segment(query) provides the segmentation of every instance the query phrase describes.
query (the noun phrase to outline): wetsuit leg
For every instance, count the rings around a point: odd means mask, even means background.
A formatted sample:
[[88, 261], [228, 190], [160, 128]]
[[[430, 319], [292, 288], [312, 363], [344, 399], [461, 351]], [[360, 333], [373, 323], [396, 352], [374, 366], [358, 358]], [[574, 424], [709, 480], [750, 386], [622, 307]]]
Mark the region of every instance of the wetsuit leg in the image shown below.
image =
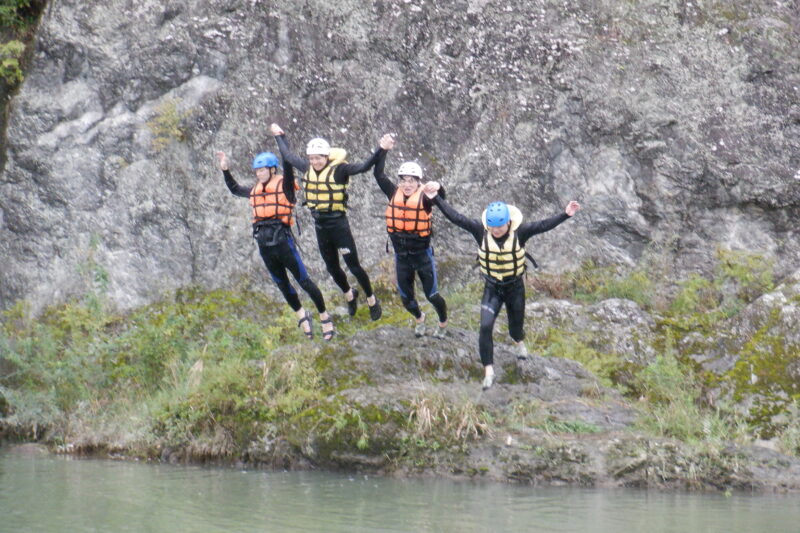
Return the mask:
[[486, 282], [483, 297], [481, 303], [479, 338], [479, 352], [483, 366], [493, 364], [493, 340], [492, 336], [494, 324], [503, 303], [500, 295], [495, 285], [491, 283]]
[[259, 252], [273, 280], [283, 295], [287, 302], [295, 312], [302, 308], [297, 293], [289, 281], [286, 269], [278, 246], [266, 246], [259, 244]]
[[347, 292], [351, 289], [346, 276], [339, 262], [336, 236], [337, 228], [320, 227], [319, 225], [315, 225], [316, 232], [319, 251], [329, 273], [338, 287], [343, 292]]
[[370, 280], [366, 272], [360, 264], [355, 242], [353, 238], [347, 217], [342, 217], [340, 222], [336, 231], [337, 247], [342, 253], [344, 261], [350, 271], [364, 290], [365, 296], [370, 297], [373, 293]]
[[414, 291], [414, 269], [407, 255], [403, 255], [395, 254], [396, 269], [397, 287], [403, 306], [417, 319], [421, 318], [421, 313], [418, 303], [415, 298]]
[[437, 313], [439, 322], [443, 323], [447, 321], [447, 308], [445, 300], [438, 291], [438, 279], [435, 261], [432, 248], [427, 249], [417, 269], [417, 272], [423, 287], [424, 292], [428, 300], [433, 306]]
[[525, 292], [524, 282], [520, 279], [520, 281], [509, 288], [504, 295], [504, 300], [508, 317], [509, 333], [514, 342], [518, 342], [524, 339]]
[[302, 288], [311, 298], [319, 313], [324, 313], [326, 308], [323, 296], [320, 290], [309, 276], [292, 237], [289, 237], [287, 241], [281, 244], [281, 256], [286, 269], [289, 270]]

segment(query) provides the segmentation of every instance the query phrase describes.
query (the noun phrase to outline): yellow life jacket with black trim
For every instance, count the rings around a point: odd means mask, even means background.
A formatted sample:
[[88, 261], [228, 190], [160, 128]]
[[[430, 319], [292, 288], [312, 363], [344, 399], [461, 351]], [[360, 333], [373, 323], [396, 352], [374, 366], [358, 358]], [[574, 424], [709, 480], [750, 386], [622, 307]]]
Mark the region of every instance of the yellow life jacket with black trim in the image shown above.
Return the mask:
[[422, 237], [430, 236], [431, 232], [431, 214], [424, 209], [423, 204], [422, 187], [420, 187], [410, 196], [406, 198], [401, 189], [397, 189], [393, 197], [387, 207], [385, 212], [387, 229], [388, 233], [401, 232], [414, 233]]
[[303, 185], [305, 197], [305, 205], [312, 209], [319, 211], [346, 211], [347, 201], [346, 184], [339, 184], [335, 182], [334, 176], [337, 166], [345, 163], [346, 151], [340, 148], [332, 148], [329, 155], [329, 163], [318, 174], [310, 165], [303, 177]]
[[502, 281], [522, 276], [526, 269], [526, 253], [524, 248], [520, 243], [516, 232], [522, 221], [522, 215], [517, 207], [509, 205], [511, 226], [502, 246], [499, 245], [492, 235], [486, 221], [486, 211], [481, 215], [485, 231], [484, 237], [479, 248], [477, 259], [481, 271], [483, 275], [495, 280]]
[[[272, 219], [279, 220], [290, 227], [293, 223], [291, 216], [294, 203], [290, 202], [284, 193], [283, 184], [283, 175], [275, 179], [271, 179], [266, 183], [258, 183], [251, 189], [249, 197], [250, 204], [252, 208], [253, 224], [263, 221]], [[299, 189], [296, 183], [294, 188]]]

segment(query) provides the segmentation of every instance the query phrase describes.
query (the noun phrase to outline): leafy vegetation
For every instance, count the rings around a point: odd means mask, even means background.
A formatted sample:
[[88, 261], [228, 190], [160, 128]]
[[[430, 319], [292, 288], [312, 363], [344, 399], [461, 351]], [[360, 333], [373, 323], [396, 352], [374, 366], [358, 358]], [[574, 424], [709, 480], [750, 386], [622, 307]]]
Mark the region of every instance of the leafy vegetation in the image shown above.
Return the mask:
[[185, 120], [190, 116], [191, 112], [179, 110], [179, 101], [175, 99], [163, 101], [157, 108], [155, 116], [147, 123], [152, 135], [152, 146], [155, 151], [159, 152], [168, 146], [171, 142], [183, 142], [186, 138], [186, 128], [184, 124]]
[[23, 80], [23, 74], [20, 62], [26, 46], [19, 40], [12, 40], [0, 45], [0, 76], [10, 85], [15, 85]]
[[[34, 319], [21, 304], [6, 312], [0, 324], [0, 417], [4, 430], [28, 439], [42, 439], [79, 449], [115, 448], [147, 457], [179, 449], [185, 458], [204, 459], [236, 457], [256, 441], [268, 448], [280, 438], [327, 461], [346, 453], [386, 457], [396, 463], [427, 468], [439, 460], [431, 454], [462, 455], [472, 443], [502, 430], [523, 431], [534, 428], [552, 436], [595, 433], [601, 429], [583, 421], [557, 418], [538, 402], [514, 403], [502, 412], [492, 412], [468, 399], [446, 398], [440, 392], [425, 390], [414, 400], [392, 407], [353, 401], [344, 391], [369, 379], [350, 370], [347, 353], [331, 352], [330, 345], [305, 343], [285, 305], [246, 290], [205, 292], [195, 288], [178, 291], [169, 299], [121, 316], [110, 311], [105, 300], [109, 274], [96, 262], [92, 246], [81, 272], [89, 289], [84, 298], [46, 311]], [[798, 424], [786, 413], [797, 412], [797, 385], [786, 370], [800, 355], [772, 334], [773, 316], [741, 349], [739, 362], [730, 373], [714, 381], [675, 346], [686, 332], [709, 332], [764, 290], [772, 289], [771, 265], [757, 256], [721, 251], [714, 278], [692, 275], [665, 292], [653, 272], [643, 269], [630, 273], [594, 265], [535, 286], [538, 291], [558, 290], [581, 302], [596, 296], [641, 298], [640, 304], [661, 316], [656, 349], [661, 355], [650, 366], [637, 366], [596, 348], [590, 335], [553, 327], [527, 341], [539, 354], [578, 360], [608, 386], [617, 387], [640, 407], [639, 431], [680, 440], [714, 450], [727, 441], [775, 437], [786, 451], [798, 454]], [[375, 286], [385, 303], [385, 317], [379, 325], [370, 320], [365, 307], [351, 320], [336, 323], [340, 337], [383, 325], [406, 325], [410, 318], [400, 306], [389, 304], [396, 297], [390, 283], [380, 276]], [[477, 282], [447, 295], [456, 326], [475, 328], [481, 287]], [[755, 398], [754, 408], [744, 414], [718, 401], [712, 407], [704, 398], [709, 386], [728, 385], [733, 403], [745, 397]], [[588, 391], [583, 400], [602, 397]]]
[[23, 80], [23, 69], [22, 64], [26, 46], [32, 39], [33, 35], [32, 29], [35, 25], [39, 15], [44, 6], [44, 0], [0, 0], [0, 36], [4, 42], [0, 43], [0, 76], [11, 88]]

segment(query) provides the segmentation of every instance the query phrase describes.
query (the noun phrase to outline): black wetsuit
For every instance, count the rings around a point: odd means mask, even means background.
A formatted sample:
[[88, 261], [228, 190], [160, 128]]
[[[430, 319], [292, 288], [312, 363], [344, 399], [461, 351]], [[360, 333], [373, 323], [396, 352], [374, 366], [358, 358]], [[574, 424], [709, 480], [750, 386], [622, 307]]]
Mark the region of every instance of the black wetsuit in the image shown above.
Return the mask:
[[[369, 278], [366, 272], [360, 264], [356, 247], [345, 211], [325, 211], [310, 209], [315, 222], [315, 228], [319, 250], [328, 271], [336, 284], [342, 292], [348, 292], [350, 288], [347, 277], [340, 264], [338, 253], [341, 251], [345, 263], [350, 271], [364, 290], [366, 298], [372, 296], [373, 292]], [[347, 164], [339, 164], [334, 173], [334, 181], [338, 184], [347, 184], [350, 176], [364, 172], [373, 166], [378, 153], [377, 151], [366, 161], [361, 163]], [[281, 155], [284, 160], [304, 173], [309, 169], [309, 161], [292, 153], [284, 135], [275, 136]]]
[[[495, 321], [503, 305], [506, 305], [510, 335], [515, 342], [523, 341], [524, 337], [525, 288], [523, 276], [515, 276], [503, 281], [484, 276], [486, 281], [481, 306], [479, 341], [479, 351], [481, 360], [484, 366], [493, 364], [493, 341], [492, 334]], [[471, 233], [480, 247], [486, 231], [481, 220], [467, 218], [460, 214], [443, 199], [438, 196], [433, 201], [451, 222]], [[551, 230], [570, 217], [565, 212], [543, 220], [521, 224], [516, 231], [520, 245], [524, 247], [525, 243], [531, 236]], [[498, 246], [502, 246], [507, 236], [496, 240]]]
[[[287, 302], [294, 311], [298, 311], [302, 307], [297, 293], [288, 278], [287, 271], [291, 272], [298, 283], [307, 293], [320, 313], [324, 313], [326, 309], [324, 299], [320, 290], [310, 278], [300, 257], [289, 227], [278, 219], [257, 222], [253, 224], [253, 235], [258, 244], [260, 254], [272, 278], [284, 296]], [[291, 165], [284, 163], [283, 193], [292, 204], [296, 201], [294, 172]], [[249, 198], [252, 189], [238, 185], [229, 171], [225, 169], [223, 173], [226, 185], [234, 195]]]
[[[430, 234], [423, 237], [416, 233], [404, 232], [390, 232], [389, 234], [395, 253], [397, 285], [401, 300], [405, 308], [417, 319], [421, 318], [421, 312], [414, 293], [414, 278], [415, 272], [419, 277], [426, 297], [437, 312], [439, 323], [447, 322], [447, 309], [445, 300], [438, 291], [438, 279]], [[374, 172], [376, 180], [381, 189], [391, 202], [398, 187], [385, 175], [384, 170], [386, 154], [386, 150], [379, 150]], [[433, 201], [423, 194], [422, 205], [426, 212], [431, 213]], [[444, 197], [444, 190], [440, 189], [439, 194]]]

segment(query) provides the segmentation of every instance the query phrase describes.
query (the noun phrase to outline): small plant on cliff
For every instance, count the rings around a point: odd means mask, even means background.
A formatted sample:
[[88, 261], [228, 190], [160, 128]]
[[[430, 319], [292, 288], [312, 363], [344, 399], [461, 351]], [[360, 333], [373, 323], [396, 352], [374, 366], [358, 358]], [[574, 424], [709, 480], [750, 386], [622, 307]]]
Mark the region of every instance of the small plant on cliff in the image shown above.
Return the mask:
[[8, 42], [0, 45], [0, 76], [10, 85], [15, 85], [23, 80], [23, 73], [20, 65], [20, 61], [25, 49], [24, 44], [20, 41], [16, 40], [12, 40]]
[[147, 124], [153, 136], [152, 143], [152, 147], [158, 153], [171, 143], [184, 141], [186, 137], [184, 122], [192, 112], [188, 111], [179, 111], [179, 101], [175, 99], [170, 100], [166, 100], [157, 107], [155, 116]]
[[742, 436], [743, 427], [720, 411], [701, 409], [695, 399], [700, 395], [697, 380], [691, 370], [678, 361], [671, 350], [667, 350], [666, 355], [660, 356], [637, 376], [634, 386], [642, 401], [639, 426], [658, 435], [674, 438], [687, 442], [719, 443], [725, 440], [735, 440]]
[[10, 39], [6, 42], [0, 44], [0, 77], [10, 86], [14, 86], [23, 80], [23, 75], [21, 62], [25, 51], [26, 44], [32, 40], [34, 32], [30, 31], [44, 6], [45, 0], [0, 0], [0, 33], [4, 39]]
[[632, 300], [644, 308], [650, 308], [653, 304], [656, 288], [646, 269], [624, 270], [614, 266], [601, 266], [591, 259], [583, 262], [579, 269], [561, 274], [538, 273], [532, 279], [530, 283], [536, 290], [555, 298], [573, 298], [581, 302], [592, 303], [611, 298], [619, 298]]
[[785, 420], [800, 401], [800, 347], [787, 345], [785, 338], [771, 333], [772, 329], [780, 319], [780, 310], [774, 309], [761, 328], [743, 345], [734, 368], [723, 378], [732, 385], [734, 401], [741, 401], [747, 398], [753, 399], [749, 408], [749, 421], [760, 438], [771, 438], [779, 434], [790, 425]]
[[800, 457], [800, 400], [795, 400], [791, 406], [786, 410], [788, 420], [786, 424], [782, 429], [778, 436], [778, 440], [782, 449], [786, 453]]
[[[774, 268], [774, 262], [760, 254], [737, 250], [728, 250], [720, 248], [717, 252], [718, 265], [717, 270], [717, 279], [723, 294], [729, 293], [733, 301], [722, 302], [733, 308], [728, 314], [734, 314], [745, 304], [770, 291], [774, 288], [773, 272]], [[731, 288], [726, 291], [727, 286]]]

